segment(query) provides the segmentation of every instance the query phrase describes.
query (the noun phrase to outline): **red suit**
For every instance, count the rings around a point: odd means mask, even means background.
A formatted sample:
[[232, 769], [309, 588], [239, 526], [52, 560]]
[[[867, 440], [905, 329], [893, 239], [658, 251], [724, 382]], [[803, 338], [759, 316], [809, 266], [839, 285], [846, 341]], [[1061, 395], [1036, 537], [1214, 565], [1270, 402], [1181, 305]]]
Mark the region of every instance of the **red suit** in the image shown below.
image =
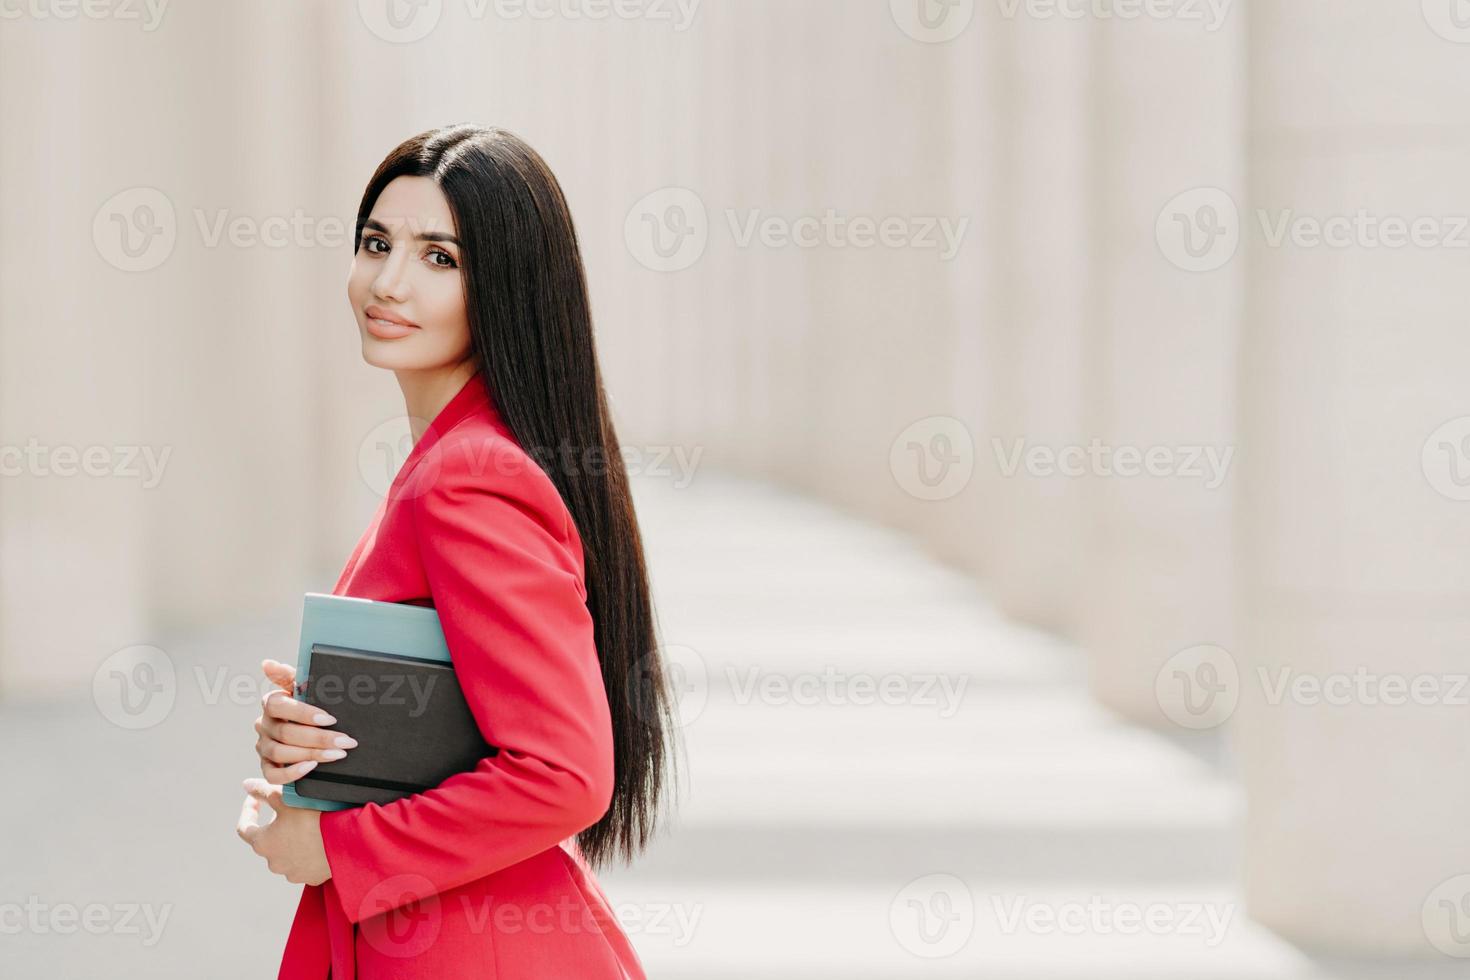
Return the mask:
[[584, 557], [578, 533], [554, 484], [513, 439], [477, 373], [451, 400], [416, 443], [334, 587], [334, 594], [398, 602], [431, 602], [437, 608], [463, 692], [485, 739], [500, 752], [433, 789], [384, 805], [372, 804], [322, 815], [321, 832], [332, 876], [324, 885], [305, 887], [284, 951], [279, 980], [341, 980], [348, 978], [557, 978], [643, 980], [638, 959], [573, 838], [601, 818], [610, 803], [613, 781], [613, 734], [584, 587]]

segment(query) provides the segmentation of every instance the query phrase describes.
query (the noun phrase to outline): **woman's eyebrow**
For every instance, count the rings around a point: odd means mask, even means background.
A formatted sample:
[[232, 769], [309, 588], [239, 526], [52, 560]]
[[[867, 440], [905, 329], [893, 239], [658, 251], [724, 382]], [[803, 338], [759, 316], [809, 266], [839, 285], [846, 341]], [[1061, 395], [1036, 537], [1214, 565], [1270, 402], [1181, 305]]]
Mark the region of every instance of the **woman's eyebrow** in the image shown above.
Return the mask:
[[[447, 242], [462, 247], [460, 241], [452, 234], [440, 232], [422, 232], [414, 236], [418, 240], [436, 242]], [[369, 218], [364, 223], [364, 229], [377, 231], [387, 235], [391, 235], [390, 230], [378, 220]]]

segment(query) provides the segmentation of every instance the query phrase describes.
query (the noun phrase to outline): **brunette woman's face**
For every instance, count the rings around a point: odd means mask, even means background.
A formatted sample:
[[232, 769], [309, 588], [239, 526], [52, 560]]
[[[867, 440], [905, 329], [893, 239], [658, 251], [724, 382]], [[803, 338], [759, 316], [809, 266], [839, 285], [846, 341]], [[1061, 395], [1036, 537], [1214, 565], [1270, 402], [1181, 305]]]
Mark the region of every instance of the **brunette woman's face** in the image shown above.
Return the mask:
[[373, 366], [396, 370], [431, 370], [454, 367], [471, 356], [470, 335], [460, 269], [462, 256], [449, 203], [435, 182], [426, 177], [400, 176], [385, 186], [365, 223], [349, 275], [348, 294], [360, 332], [363, 359]]

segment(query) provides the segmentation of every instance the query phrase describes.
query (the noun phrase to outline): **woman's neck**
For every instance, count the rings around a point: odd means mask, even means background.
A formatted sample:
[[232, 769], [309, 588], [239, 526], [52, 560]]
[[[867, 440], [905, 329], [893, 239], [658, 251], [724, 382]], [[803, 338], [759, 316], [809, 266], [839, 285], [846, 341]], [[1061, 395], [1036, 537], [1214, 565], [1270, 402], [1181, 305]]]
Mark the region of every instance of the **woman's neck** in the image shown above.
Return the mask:
[[472, 356], [455, 365], [429, 370], [399, 370], [395, 373], [402, 392], [414, 442], [419, 440], [430, 423], [464, 386], [478, 367]]

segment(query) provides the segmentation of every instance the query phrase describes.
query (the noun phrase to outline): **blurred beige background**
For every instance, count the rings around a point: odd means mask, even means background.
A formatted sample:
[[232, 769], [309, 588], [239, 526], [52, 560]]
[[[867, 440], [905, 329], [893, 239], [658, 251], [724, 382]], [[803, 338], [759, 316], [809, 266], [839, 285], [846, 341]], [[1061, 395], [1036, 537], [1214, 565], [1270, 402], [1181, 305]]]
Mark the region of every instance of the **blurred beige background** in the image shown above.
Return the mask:
[[[607, 876], [612, 897], [702, 916], [687, 943], [634, 935], [653, 976], [1458, 977], [1470, 955], [1470, 524], [1470, 274], [1470, 2], [1451, 0], [388, 0], [240, 5], [0, 0], [0, 728], [20, 750], [1, 772], [16, 792], [0, 852], [0, 948], [26, 977], [63, 962], [69, 975], [196, 975], [200, 956], [231, 950], [217, 976], [271, 975], [294, 901], [232, 838], [239, 779], [250, 773], [252, 674], [261, 656], [289, 659], [301, 591], [327, 591], [406, 449], [394, 379], [362, 365], [344, 291], [357, 198], [380, 157], [410, 133], [459, 120], [504, 126], [536, 145], [566, 187], [589, 269], [602, 366], [639, 492], [670, 656], [682, 664], [691, 790], [683, 821], [640, 869]], [[177, 910], [157, 945], [6, 918], [35, 896], [44, 904], [131, 903]], [[851, 698], [856, 677], [970, 684], [950, 716], [909, 697], [864, 713]], [[809, 704], [741, 696], [743, 669], [840, 680]], [[162, 715], [138, 720], [152, 682], [171, 685]], [[1152, 908], [1172, 925], [1157, 931], [1121, 924]], [[1215, 943], [1182, 920], [1229, 920]]]

